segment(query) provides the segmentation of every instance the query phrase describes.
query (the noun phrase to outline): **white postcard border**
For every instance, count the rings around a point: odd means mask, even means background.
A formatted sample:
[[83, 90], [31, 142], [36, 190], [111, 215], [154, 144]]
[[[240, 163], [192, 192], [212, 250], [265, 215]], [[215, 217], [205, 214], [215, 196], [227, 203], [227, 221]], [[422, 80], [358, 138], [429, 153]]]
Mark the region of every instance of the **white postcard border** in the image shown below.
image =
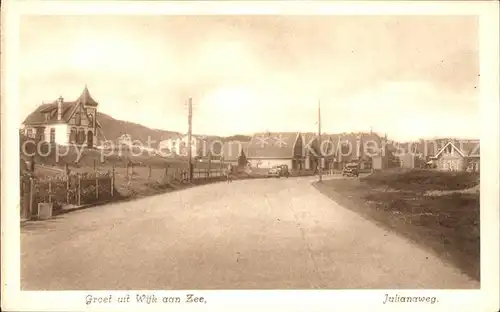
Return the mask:
[[[198, 296], [204, 296], [208, 303], [200, 306], [188, 305], [141, 305], [139, 309], [202, 309], [219, 310], [224, 309], [253, 310], [265, 308], [292, 311], [321, 311], [344, 310], [353, 311], [380, 308], [397, 311], [419, 311], [425, 308], [430, 311], [460, 310], [469, 311], [491, 311], [499, 307], [497, 298], [499, 287], [499, 212], [498, 207], [499, 171], [499, 89], [498, 3], [489, 1], [448, 2], [371, 2], [307, 2], [295, 1], [291, 3], [259, 1], [251, 2], [138, 2], [104, 1], [98, 2], [6, 1], [2, 13], [3, 52], [2, 57], [2, 202], [2, 303], [4, 309], [20, 311], [48, 311], [132, 309], [136, 310], [139, 306], [132, 304], [122, 307], [100, 305], [92, 307], [85, 304], [86, 294], [117, 295], [136, 292], [131, 291], [87, 292], [74, 291], [60, 292], [20, 292], [20, 277], [19, 196], [18, 118], [8, 118], [19, 115], [19, 77], [17, 52], [19, 48], [19, 15], [26, 14], [142, 14], [148, 15], [177, 14], [279, 14], [308, 15], [318, 14], [353, 15], [388, 15], [395, 14], [418, 15], [480, 15], [480, 87], [482, 92], [481, 115], [482, 120], [481, 197], [481, 290], [416, 290], [412, 291], [388, 290], [246, 291], [191, 291]], [[437, 296], [440, 301], [434, 305], [381, 305], [385, 293], [418, 296]], [[158, 296], [184, 295], [190, 291], [159, 291], [154, 293]]]

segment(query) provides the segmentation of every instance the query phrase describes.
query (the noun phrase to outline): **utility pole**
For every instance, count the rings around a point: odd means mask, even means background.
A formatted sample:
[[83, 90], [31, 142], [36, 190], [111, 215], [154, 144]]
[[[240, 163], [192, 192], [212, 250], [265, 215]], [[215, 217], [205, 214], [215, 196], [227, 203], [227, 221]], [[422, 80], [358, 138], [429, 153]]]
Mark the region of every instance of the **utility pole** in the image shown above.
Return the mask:
[[319, 178], [319, 182], [323, 181], [322, 180], [322, 168], [321, 164], [323, 157], [322, 151], [321, 132], [321, 116], [320, 101], [318, 101], [318, 135], [319, 155], [318, 170]]
[[188, 152], [188, 178], [190, 183], [192, 182], [193, 176], [192, 152], [192, 99], [191, 96], [188, 100]]

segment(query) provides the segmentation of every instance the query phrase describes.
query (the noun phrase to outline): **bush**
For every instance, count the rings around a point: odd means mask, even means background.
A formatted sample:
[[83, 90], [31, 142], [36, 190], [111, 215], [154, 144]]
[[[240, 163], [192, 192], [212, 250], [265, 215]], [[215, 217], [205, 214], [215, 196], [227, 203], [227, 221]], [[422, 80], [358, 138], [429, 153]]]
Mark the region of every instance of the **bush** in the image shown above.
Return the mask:
[[384, 186], [395, 189], [400, 190], [426, 191], [431, 190], [460, 190], [474, 187], [479, 184], [479, 173], [459, 172], [454, 172], [418, 169], [412, 170], [393, 170], [379, 171], [360, 180], [374, 186]]

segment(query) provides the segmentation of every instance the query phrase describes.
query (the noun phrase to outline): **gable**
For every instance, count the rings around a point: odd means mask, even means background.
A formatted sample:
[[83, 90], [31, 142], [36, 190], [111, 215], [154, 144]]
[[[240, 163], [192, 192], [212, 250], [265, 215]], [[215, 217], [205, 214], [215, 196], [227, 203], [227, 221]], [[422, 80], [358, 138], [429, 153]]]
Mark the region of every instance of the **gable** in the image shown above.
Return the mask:
[[[87, 107], [84, 107], [83, 103], [78, 103], [73, 109], [71, 113], [72, 114], [69, 114], [68, 120], [67, 122], [72, 125], [77, 125], [77, 115], [80, 114], [80, 124], [78, 125], [85, 126], [93, 126], [90, 119], [87, 114], [86, 111]], [[95, 115], [95, 109], [93, 108], [88, 108], [94, 111], [94, 117]]]
[[[32, 113], [27, 116], [23, 123], [26, 125], [32, 125], [52, 123], [69, 123], [70, 119], [74, 116], [75, 112], [78, 108], [83, 106], [95, 109], [98, 104], [91, 96], [86, 86], [83, 92], [76, 101], [66, 101], [61, 104], [62, 112], [61, 120], [58, 120], [57, 110], [59, 106], [57, 100], [50, 103], [43, 103], [36, 108]], [[82, 118], [83, 123], [86, 125], [90, 124], [89, 119], [87, 118]]]
[[[65, 102], [61, 105], [63, 113], [60, 122], [57, 118], [57, 109], [58, 105], [55, 101], [54, 103], [43, 104], [39, 106], [30, 114], [26, 118], [22, 124], [29, 125], [33, 125], [38, 124], [67, 122], [69, 116], [76, 103], [77, 102]], [[46, 114], [50, 114], [48, 119], [46, 119]]]
[[266, 133], [255, 133], [248, 145], [246, 157], [251, 158], [275, 158], [280, 159], [293, 158], [295, 153], [295, 148], [297, 140], [300, 138], [300, 133], [296, 132], [287, 132], [273, 133], [270, 132]]
[[461, 157], [465, 157], [464, 153], [451, 142], [448, 142], [436, 155], [435, 157], [437, 158], [441, 157], [444, 153], [447, 153], [447, 151], [459, 153], [457, 154], [461, 156]]

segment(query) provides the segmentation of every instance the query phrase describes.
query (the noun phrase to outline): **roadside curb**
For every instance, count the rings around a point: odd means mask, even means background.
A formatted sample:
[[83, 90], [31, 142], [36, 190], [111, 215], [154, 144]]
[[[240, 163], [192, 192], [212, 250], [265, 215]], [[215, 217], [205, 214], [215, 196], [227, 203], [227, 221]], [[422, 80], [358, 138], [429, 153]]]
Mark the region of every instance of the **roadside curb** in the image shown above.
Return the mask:
[[[106, 204], [113, 203], [118, 203], [126, 200], [129, 198], [120, 198], [122, 199], [114, 200], [108, 200], [91, 204], [82, 205], [77, 207], [65, 209], [58, 210], [53, 213], [52, 217], [55, 217], [69, 213], [94, 207]], [[29, 222], [33, 222], [44, 221], [46, 220], [39, 220], [35, 218], [33, 219], [22, 219], [20, 222], [21, 227]]]
[[53, 214], [55, 216], [56, 216], [84, 209], [106, 204], [111, 203], [119, 202], [123, 200], [124, 199], [119, 199], [115, 200], [108, 200], [90, 204], [83, 205], [76, 207], [66, 209], [62, 209]]
[[[138, 200], [147, 197], [160, 195], [165, 194], [172, 192], [183, 191], [195, 187], [226, 182], [226, 179], [221, 177], [221, 179], [214, 180], [210, 181], [204, 181], [204, 183], [178, 184], [177, 187], [155, 193], [144, 195], [140, 195], [124, 196], [117, 199], [107, 200], [95, 203], [83, 205], [75, 207], [58, 210], [53, 212], [53, 217], [55, 217], [69, 213], [90, 208], [99, 206], [107, 204], [120, 203], [129, 201]], [[266, 176], [258, 175], [250, 176], [237, 177], [233, 178], [233, 181], [246, 180], [255, 180], [260, 179], [264, 180], [269, 178]], [[20, 221], [21, 227], [29, 222], [35, 222], [44, 221], [46, 220], [29, 219], [25, 219]], [[302, 176], [291, 176], [294, 177], [307, 177], [308, 175]]]

